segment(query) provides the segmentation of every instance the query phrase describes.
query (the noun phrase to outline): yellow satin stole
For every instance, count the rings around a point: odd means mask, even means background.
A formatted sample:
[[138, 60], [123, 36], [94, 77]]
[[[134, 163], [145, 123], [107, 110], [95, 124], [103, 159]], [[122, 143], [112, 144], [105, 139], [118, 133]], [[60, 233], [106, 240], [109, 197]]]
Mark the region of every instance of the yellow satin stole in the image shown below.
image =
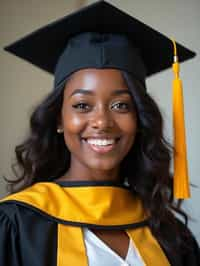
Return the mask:
[[57, 222], [58, 226], [57, 266], [87, 266], [88, 264], [82, 229], [84, 227], [90, 227], [125, 230], [135, 244], [141, 255], [146, 265], [153, 266], [169, 266], [170, 264], [158, 242], [151, 232], [148, 226], [143, 224], [147, 217], [138, 198], [134, 197], [127, 187], [119, 186], [95, 185], [68, 186], [64, 188], [55, 183], [47, 182], [42, 182], [34, 185], [20, 192], [8, 196], [0, 201], [5, 202], [13, 201], [39, 212], [47, 217], [51, 217]]

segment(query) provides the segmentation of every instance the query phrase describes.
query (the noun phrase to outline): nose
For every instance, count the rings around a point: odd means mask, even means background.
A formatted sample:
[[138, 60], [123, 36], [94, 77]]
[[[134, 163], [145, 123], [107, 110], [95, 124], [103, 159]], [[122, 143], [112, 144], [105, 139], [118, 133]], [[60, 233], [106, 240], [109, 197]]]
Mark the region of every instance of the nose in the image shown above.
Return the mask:
[[96, 113], [93, 113], [92, 118], [90, 122], [91, 122], [91, 126], [92, 128], [102, 130], [106, 130], [112, 128], [114, 125], [115, 124], [113, 116], [112, 117], [111, 111], [104, 108], [97, 108], [99, 109], [94, 112]]

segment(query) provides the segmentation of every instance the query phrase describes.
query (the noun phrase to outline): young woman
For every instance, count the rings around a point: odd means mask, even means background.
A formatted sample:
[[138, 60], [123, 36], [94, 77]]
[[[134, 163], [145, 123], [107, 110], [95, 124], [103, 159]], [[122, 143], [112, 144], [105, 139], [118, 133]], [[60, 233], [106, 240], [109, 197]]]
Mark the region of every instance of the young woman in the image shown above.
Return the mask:
[[[147, 34], [147, 27], [103, 1], [100, 1], [28, 36], [6, 49], [53, 73], [56, 63], [54, 90], [37, 107], [30, 118], [30, 134], [22, 144], [16, 147], [17, 163], [21, 170], [19, 178], [14, 182], [10, 182], [12, 192], [16, 192], [3, 199], [0, 205], [0, 265], [58, 266], [75, 265], [105, 266], [130, 265], [193, 265], [197, 266], [200, 262], [199, 247], [187, 227], [187, 216], [173, 200], [172, 189], [172, 180], [169, 170], [172, 149], [163, 136], [163, 121], [157, 105], [147, 93], [145, 86], [145, 78], [154, 72], [167, 67], [159, 55], [155, 58], [155, 65], [145, 69], [151, 59], [147, 55], [144, 61], [138, 52], [138, 48], [149, 50], [141, 43], [135, 41], [136, 48], [128, 37], [128, 33], [122, 34], [121, 30], [115, 28], [118, 18], [122, 26], [128, 25], [140, 29], [142, 35]], [[148, 36], [150, 43], [155, 36], [160, 38], [163, 43], [169, 41], [151, 29], [152, 33]], [[186, 225], [176, 218], [176, 213], [185, 218]], [[49, 50], [44, 49], [37, 55], [38, 49], [46, 47], [44, 43], [49, 44]], [[48, 42], [56, 35], [58, 43]], [[191, 52], [184, 48], [185, 55], [193, 56]], [[104, 16], [105, 21], [99, 22], [98, 15]], [[116, 23], [111, 24], [107, 21], [111, 16]], [[96, 16], [95, 27], [90, 21]], [[160, 45], [158, 38], [155, 45]], [[68, 38], [63, 38], [65, 32]]]

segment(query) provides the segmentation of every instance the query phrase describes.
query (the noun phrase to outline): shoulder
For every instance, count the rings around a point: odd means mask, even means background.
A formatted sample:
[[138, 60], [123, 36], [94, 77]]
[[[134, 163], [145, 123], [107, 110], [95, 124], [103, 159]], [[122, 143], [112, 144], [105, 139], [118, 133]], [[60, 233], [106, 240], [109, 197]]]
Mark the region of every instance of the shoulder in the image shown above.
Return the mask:
[[3, 201], [5, 202], [0, 202], [0, 217], [1, 227], [3, 222], [4, 226], [11, 226], [17, 230], [25, 226], [31, 226], [35, 223], [44, 222], [48, 219], [46, 217], [34, 209], [30, 206], [26, 206], [18, 202], [12, 201]]
[[60, 200], [58, 205], [59, 194], [60, 195], [62, 191], [59, 185], [48, 182], [50, 183], [37, 183], [25, 189], [15, 193], [9, 195], [0, 200], [0, 215], [7, 218], [14, 223], [18, 224], [29, 224], [35, 222], [43, 222], [47, 221], [58, 222], [59, 220], [56, 216], [54, 217], [51, 212], [52, 209], [59, 212], [58, 207], [62, 205]]
[[[42, 214], [34, 209], [22, 205], [17, 203], [18, 202], [14, 202], [8, 201], [10, 202], [1, 202], [0, 205], [0, 242], [4, 240], [7, 241], [11, 241], [8, 239], [17, 239], [19, 238], [28, 243], [30, 238], [38, 244], [38, 239], [45, 242], [50, 236], [50, 234], [53, 239], [52, 231], [56, 237], [57, 227], [57, 222], [49, 217]], [[45, 233], [41, 238], [41, 232]], [[31, 232], [30, 230], [31, 227]]]
[[[49, 242], [51, 246], [51, 250], [56, 250], [57, 238], [57, 224], [54, 222], [52, 222], [47, 218], [43, 216], [39, 213], [25, 206], [20, 205], [17, 202], [5, 201], [0, 203], [0, 265], [5, 265], [10, 266], [17, 265], [49, 265], [46, 260], [54, 259], [54, 255], [47, 257], [42, 254], [47, 254], [49, 250]], [[38, 259], [39, 254], [40, 258]]]
[[0, 203], [0, 220], [2, 221], [6, 221], [8, 223], [13, 225], [14, 227], [17, 223], [18, 224], [19, 219], [23, 219], [23, 216], [25, 216], [27, 211], [26, 212], [22, 205], [21, 207], [20, 205], [15, 203], [16, 202], [7, 202], [5, 201]]
[[14, 222], [16, 215], [16, 214], [18, 211], [18, 207], [15, 203], [5, 202], [1, 202], [0, 205], [0, 215], [1, 219], [6, 219], [12, 222], [12, 221]]

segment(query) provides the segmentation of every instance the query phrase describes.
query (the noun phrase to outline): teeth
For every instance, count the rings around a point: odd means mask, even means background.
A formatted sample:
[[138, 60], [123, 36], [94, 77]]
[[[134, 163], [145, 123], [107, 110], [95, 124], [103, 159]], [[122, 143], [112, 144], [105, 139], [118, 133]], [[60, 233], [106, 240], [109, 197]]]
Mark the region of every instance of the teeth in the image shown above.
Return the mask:
[[113, 144], [115, 141], [114, 139], [87, 139], [87, 142], [90, 144], [104, 146]]

